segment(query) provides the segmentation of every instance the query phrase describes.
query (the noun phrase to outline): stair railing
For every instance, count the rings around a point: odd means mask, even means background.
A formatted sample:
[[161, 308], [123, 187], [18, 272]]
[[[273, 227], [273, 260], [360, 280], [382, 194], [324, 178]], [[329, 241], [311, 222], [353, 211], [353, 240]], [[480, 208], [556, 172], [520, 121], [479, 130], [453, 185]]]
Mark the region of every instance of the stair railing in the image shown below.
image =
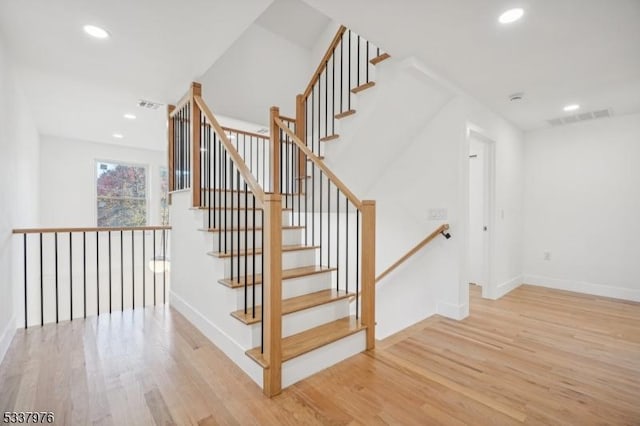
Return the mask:
[[[318, 264], [323, 267], [333, 269], [333, 281], [336, 292], [355, 293], [355, 315], [366, 328], [367, 349], [374, 349], [375, 342], [375, 201], [360, 200], [295, 133], [282, 118], [277, 107], [272, 107], [270, 117], [270, 126], [276, 149], [274, 167], [281, 172], [288, 167], [278, 160], [285, 150], [289, 162], [294, 168], [298, 158], [304, 158], [304, 162], [309, 163], [307, 167], [308, 178], [300, 180], [292, 194], [293, 220], [304, 228], [304, 244], [318, 247]], [[279, 294], [273, 294], [274, 299], [278, 299]]]
[[242, 288], [244, 293], [244, 315], [250, 318], [261, 317], [261, 347], [268, 365], [265, 369], [264, 392], [273, 396], [280, 391], [281, 349], [281, 322], [273, 319], [281, 315], [278, 301], [270, 297], [281, 286], [282, 264], [282, 214], [281, 195], [267, 192], [262, 188], [273, 189], [273, 143], [258, 134], [222, 127], [201, 96], [201, 86], [194, 82], [187, 96], [177, 107], [169, 106], [169, 162], [174, 180], [171, 187], [173, 191], [191, 188], [193, 207], [205, 210], [205, 229], [215, 234], [213, 252], [230, 260], [225, 284], [235, 288]]
[[323, 152], [322, 143], [330, 141], [338, 137], [336, 133], [336, 121], [354, 113], [352, 106], [352, 95], [373, 85], [370, 77], [371, 69], [375, 64], [389, 56], [378, 47], [354, 32], [341, 25], [335, 35], [303, 93], [297, 96], [296, 103], [296, 134], [300, 140], [304, 141], [315, 155], [321, 156]]

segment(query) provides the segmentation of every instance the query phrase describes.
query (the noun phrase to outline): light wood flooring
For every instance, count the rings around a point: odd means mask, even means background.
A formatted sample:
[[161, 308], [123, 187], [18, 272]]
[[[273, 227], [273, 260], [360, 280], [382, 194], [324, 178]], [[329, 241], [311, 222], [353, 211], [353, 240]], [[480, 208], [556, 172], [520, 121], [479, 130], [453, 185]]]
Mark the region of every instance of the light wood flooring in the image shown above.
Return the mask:
[[374, 352], [358, 355], [288, 389], [272, 400], [266, 399], [252, 381], [179, 314], [168, 308], [156, 308], [18, 331], [0, 368], [0, 411], [55, 411], [56, 424], [153, 425], [183, 424], [292, 425], [321, 424], [341, 425], [416, 424], [485, 425], [532, 424], [567, 425], [640, 425], [640, 304], [522, 285], [499, 301], [481, 300], [478, 288], [471, 286], [471, 316], [459, 322], [435, 316], [380, 343]]

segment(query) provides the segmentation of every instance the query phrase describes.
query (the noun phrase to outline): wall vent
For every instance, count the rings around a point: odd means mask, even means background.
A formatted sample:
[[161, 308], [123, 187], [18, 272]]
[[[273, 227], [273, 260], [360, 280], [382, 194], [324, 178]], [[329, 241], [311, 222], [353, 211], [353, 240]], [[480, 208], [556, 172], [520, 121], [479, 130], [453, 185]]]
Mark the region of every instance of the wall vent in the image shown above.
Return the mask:
[[547, 120], [548, 124], [552, 126], [557, 126], [575, 123], [578, 122], [610, 117], [612, 115], [611, 110], [607, 109], [602, 109], [604, 110], [599, 110], [560, 117]]
[[269, 133], [269, 130], [265, 128], [260, 128], [262, 129], [257, 130], [257, 133], [261, 134], [265, 134]]
[[158, 110], [164, 104], [160, 103], [142, 99], [138, 100], [137, 105], [142, 108], [153, 110]]

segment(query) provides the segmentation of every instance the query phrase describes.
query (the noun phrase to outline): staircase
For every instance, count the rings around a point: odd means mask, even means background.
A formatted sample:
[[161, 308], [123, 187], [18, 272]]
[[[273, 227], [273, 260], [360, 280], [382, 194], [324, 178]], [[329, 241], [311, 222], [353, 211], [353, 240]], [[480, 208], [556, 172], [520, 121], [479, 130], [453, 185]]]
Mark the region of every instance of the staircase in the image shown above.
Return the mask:
[[[174, 107], [169, 107], [169, 146], [170, 184], [173, 199], [172, 216], [179, 216], [174, 223], [174, 250], [195, 253], [190, 257], [176, 252], [172, 265], [172, 304], [202, 329], [210, 326], [216, 332], [205, 333], [253, 378], [269, 397], [278, 394], [281, 389], [364, 350], [374, 349], [375, 339], [375, 201], [360, 201], [323, 162], [323, 143], [337, 143], [336, 122], [354, 115], [351, 96], [374, 87], [369, 70], [390, 56], [344, 27], [338, 31], [304, 93], [296, 98], [296, 119], [283, 118], [275, 106], [271, 111], [269, 136], [222, 127], [202, 98], [200, 84], [193, 83], [190, 92]], [[253, 363], [253, 368], [237, 357], [239, 347]], [[198, 225], [189, 230], [188, 220], [181, 224], [185, 214]], [[194, 250], [205, 249], [206, 263]], [[212, 308], [200, 298], [211, 297]], [[213, 277], [207, 272], [211, 262]], [[262, 378], [254, 369], [262, 369]], [[219, 316], [221, 308], [227, 317]]]

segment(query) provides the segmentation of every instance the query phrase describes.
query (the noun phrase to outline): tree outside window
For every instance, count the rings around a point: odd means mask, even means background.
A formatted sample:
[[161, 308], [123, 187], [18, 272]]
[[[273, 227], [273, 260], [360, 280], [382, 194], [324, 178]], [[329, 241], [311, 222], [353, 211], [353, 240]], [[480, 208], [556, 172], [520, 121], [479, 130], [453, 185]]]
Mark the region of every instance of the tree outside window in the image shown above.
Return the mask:
[[147, 221], [147, 192], [146, 167], [98, 161], [97, 166], [97, 226], [102, 227], [116, 227], [145, 226]]
[[168, 199], [169, 195], [168, 190], [168, 171], [167, 167], [162, 166], [159, 168], [160, 176], [160, 186], [161, 184], [160, 193], [160, 215], [161, 225], [165, 226], [169, 224], [169, 206]]

